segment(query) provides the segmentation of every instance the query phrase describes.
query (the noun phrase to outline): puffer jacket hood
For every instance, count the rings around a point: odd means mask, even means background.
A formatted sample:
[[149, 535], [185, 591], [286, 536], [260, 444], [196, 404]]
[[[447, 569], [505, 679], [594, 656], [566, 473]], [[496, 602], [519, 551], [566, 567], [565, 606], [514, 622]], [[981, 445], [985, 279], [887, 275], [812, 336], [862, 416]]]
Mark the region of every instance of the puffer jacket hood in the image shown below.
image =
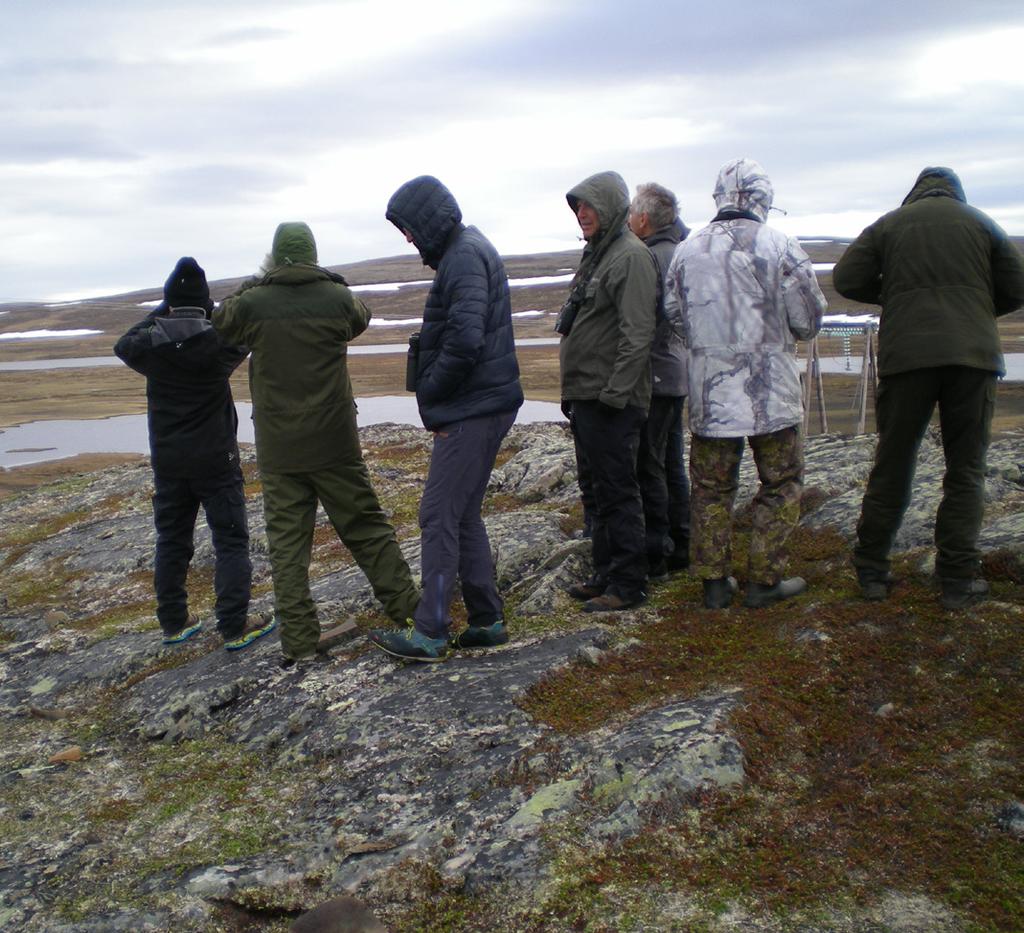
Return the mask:
[[595, 248], [610, 237], [621, 233], [626, 223], [630, 201], [628, 188], [624, 180], [616, 171], [606, 171], [590, 176], [570, 190], [566, 195], [568, 203], [575, 215], [580, 201], [584, 201], [592, 206], [599, 215], [600, 229], [589, 245]]
[[420, 254], [424, 264], [436, 269], [454, 233], [461, 229], [462, 213], [453, 195], [436, 177], [425, 175], [412, 179], [401, 186], [389, 199], [385, 217], [401, 231], [411, 234], [413, 242]]
[[275, 266], [298, 264], [317, 265], [317, 250], [315, 240], [309, 226], [303, 222], [286, 222], [280, 224], [275, 231], [271, 254]]
[[906, 205], [927, 197], [944, 196], [953, 198], [963, 203], [967, 201], [960, 179], [952, 169], [945, 167], [926, 167], [919, 175], [914, 185], [901, 204]]
[[732, 210], [749, 212], [765, 223], [773, 200], [773, 187], [762, 166], [757, 162], [748, 158], [739, 158], [726, 163], [720, 170], [713, 195], [717, 210]]

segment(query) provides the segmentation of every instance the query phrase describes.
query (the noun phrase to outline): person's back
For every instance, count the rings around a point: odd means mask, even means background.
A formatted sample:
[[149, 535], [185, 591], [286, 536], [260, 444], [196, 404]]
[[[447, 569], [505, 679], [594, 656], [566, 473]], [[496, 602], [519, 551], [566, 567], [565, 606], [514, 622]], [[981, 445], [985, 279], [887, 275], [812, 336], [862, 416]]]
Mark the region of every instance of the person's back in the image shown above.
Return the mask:
[[213, 323], [227, 338], [243, 341], [251, 348], [250, 377], [257, 451], [273, 577], [276, 612], [280, 621], [284, 668], [315, 661], [318, 649], [327, 648], [310, 590], [308, 573], [318, 503], [322, 504], [334, 528], [367, 577], [389, 616], [400, 624], [412, 615], [419, 598], [392, 528], [380, 506], [362, 458], [350, 380], [346, 364], [346, 343], [366, 328], [370, 313], [339, 276], [317, 265], [316, 242], [305, 223], [283, 223], [277, 228], [264, 273], [222, 304]]
[[968, 204], [958, 177], [947, 168], [925, 169], [899, 208], [887, 214], [866, 229], [838, 261], [832, 275], [836, 290], [846, 297], [883, 306], [879, 339], [879, 373], [884, 376], [915, 369], [949, 365], [969, 366], [1002, 374], [1004, 370], [995, 317], [1018, 308], [1024, 287], [1006, 236], [987, 215]]
[[885, 600], [892, 586], [889, 553], [911, 495], [918, 448], [937, 405], [947, 471], [935, 527], [936, 567], [944, 609], [959, 609], [988, 596], [989, 586], [981, 577], [977, 539], [983, 515], [986, 457], [998, 375], [1004, 372], [996, 318], [1024, 304], [1024, 261], [1003, 232], [987, 215], [967, 204], [960, 180], [950, 168], [928, 167], [921, 172], [900, 208], [886, 214], [863, 231], [840, 258], [832, 272], [836, 291], [850, 299], [882, 305], [878, 349], [880, 384], [876, 399], [878, 443], [859, 518], [853, 560], [864, 597], [870, 600]]
[[113, 349], [122, 360], [146, 377], [149, 434], [155, 491], [153, 503], [157, 535], [154, 574], [158, 618], [167, 644], [180, 643], [195, 634], [202, 627], [197, 617], [189, 615], [185, 581], [192, 554], [195, 519], [200, 504], [205, 510], [216, 555], [217, 626], [229, 650], [241, 649], [271, 630], [273, 625], [247, 622], [251, 580], [247, 520], [236, 436], [238, 422], [228, 378], [247, 355], [247, 348], [226, 342], [213, 328], [208, 318], [213, 307], [204, 273], [192, 257], [182, 257], [164, 286], [165, 301], [121, 338]]
[[278, 227], [272, 254], [278, 258], [272, 269], [222, 305], [214, 321], [219, 331], [244, 341], [251, 351], [250, 378], [258, 456], [261, 468], [272, 472], [313, 471], [347, 458], [353, 451], [342, 443], [355, 419], [352, 390], [346, 363], [346, 344], [365, 330], [370, 316], [366, 307], [348, 288], [343, 279], [316, 265], [316, 244], [307, 225], [291, 222]]
[[718, 212], [711, 223], [678, 246], [669, 269], [669, 287], [680, 308], [689, 357], [692, 507], [691, 512], [692, 570], [703, 579], [704, 605], [710, 609], [730, 606], [736, 586], [731, 573], [732, 511], [738, 486], [739, 469], [745, 439], [752, 449], [761, 484], [754, 498], [745, 605], [755, 609], [797, 595], [807, 587], [801, 577], [783, 578], [787, 557], [785, 543], [798, 519], [803, 478], [802, 405], [795, 341], [815, 336], [826, 305], [808, 256], [795, 240], [766, 225], [775, 192], [761, 165], [751, 159], [736, 159], [721, 167], [713, 195]]

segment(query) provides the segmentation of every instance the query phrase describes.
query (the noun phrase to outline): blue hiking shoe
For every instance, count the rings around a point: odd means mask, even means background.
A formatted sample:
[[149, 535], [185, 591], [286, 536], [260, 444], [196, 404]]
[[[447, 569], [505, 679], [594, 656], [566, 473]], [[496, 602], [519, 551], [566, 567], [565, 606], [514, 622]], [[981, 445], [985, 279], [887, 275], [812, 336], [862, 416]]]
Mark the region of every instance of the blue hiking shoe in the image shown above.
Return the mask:
[[449, 644], [447, 639], [436, 639], [428, 637], [414, 628], [399, 632], [383, 630], [372, 630], [368, 636], [371, 644], [388, 654], [403, 660], [423, 662], [439, 662], [445, 660], [449, 653]]
[[506, 644], [509, 640], [509, 634], [503, 621], [499, 620], [488, 626], [471, 626], [454, 636], [451, 641], [452, 647], [459, 649], [486, 648], [494, 647]]
[[276, 620], [274, 616], [268, 618], [248, 620], [241, 634], [224, 641], [224, 646], [227, 651], [238, 651], [247, 647], [257, 640], [273, 631], [276, 627]]
[[178, 632], [173, 634], [164, 634], [162, 642], [165, 645], [174, 645], [182, 643], [199, 633], [202, 629], [202, 624], [196, 616], [190, 616], [185, 627]]

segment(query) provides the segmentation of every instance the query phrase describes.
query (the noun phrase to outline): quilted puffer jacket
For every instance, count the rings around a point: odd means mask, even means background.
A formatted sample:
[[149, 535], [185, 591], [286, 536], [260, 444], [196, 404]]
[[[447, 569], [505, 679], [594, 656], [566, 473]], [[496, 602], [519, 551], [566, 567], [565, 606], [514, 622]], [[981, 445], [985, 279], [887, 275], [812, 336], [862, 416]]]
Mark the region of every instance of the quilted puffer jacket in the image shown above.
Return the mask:
[[477, 228], [463, 226], [460, 208], [449, 190], [433, 176], [420, 176], [400, 186], [388, 203], [386, 218], [411, 237], [425, 264], [437, 270], [426, 301], [416, 374], [416, 399], [424, 426], [432, 431], [464, 419], [518, 410], [524, 401], [514, 343], [508, 283], [504, 265], [495, 248]]

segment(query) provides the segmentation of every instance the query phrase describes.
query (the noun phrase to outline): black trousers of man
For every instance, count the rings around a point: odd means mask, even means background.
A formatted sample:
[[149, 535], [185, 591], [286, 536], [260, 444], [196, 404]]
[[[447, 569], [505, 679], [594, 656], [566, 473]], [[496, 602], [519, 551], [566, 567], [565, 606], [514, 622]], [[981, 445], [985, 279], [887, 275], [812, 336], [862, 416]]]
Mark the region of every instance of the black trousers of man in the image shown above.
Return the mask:
[[983, 516], [986, 457], [996, 393], [996, 373], [960, 365], [918, 369], [881, 378], [876, 405], [878, 444], [858, 523], [854, 562], [861, 579], [884, 579], [889, 569], [889, 552], [911, 498], [918, 448], [937, 404], [946, 468], [943, 483], [943, 497], [937, 512], [935, 531], [937, 576], [944, 579], [970, 579], [976, 577], [981, 562], [977, 542]]
[[637, 473], [643, 504], [647, 556], [651, 572], [664, 571], [665, 558], [673, 552], [674, 544], [671, 534], [670, 494], [667, 471], [667, 446], [674, 418], [681, 423], [682, 397], [654, 395], [640, 438], [638, 453]]
[[251, 593], [252, 566], [249, 556], [249, 536], [242, 473], [237, 464], [234, 469], [214, 475], [195, 478], [168, 477], [155, 473], [153, 504], [156, 538], [154, 578], [158, 620], [165, 635], [175, 635], [186, 626], [189, 616], [186, 582], [188, 567], [194, 553], [194, 530], [199, 507], [203, 506], [215, 551], [215, 608], [218, 632], [227, 640], [238, 637], [244, 629]]
[[595, 577], [608, 585], [606, 592], [629, 601], [639, 599], [645, 590], [647, 567], [643, 507], [636, 469], [637, 454], [641, 430], [647, 414], [641, 409], [630, 405], [618, 410], [595, 400], [574, 400], [572, 404], [572, 428], [576, 441], [580, 472], [588, 476], [593, 505], [592, 537]]

